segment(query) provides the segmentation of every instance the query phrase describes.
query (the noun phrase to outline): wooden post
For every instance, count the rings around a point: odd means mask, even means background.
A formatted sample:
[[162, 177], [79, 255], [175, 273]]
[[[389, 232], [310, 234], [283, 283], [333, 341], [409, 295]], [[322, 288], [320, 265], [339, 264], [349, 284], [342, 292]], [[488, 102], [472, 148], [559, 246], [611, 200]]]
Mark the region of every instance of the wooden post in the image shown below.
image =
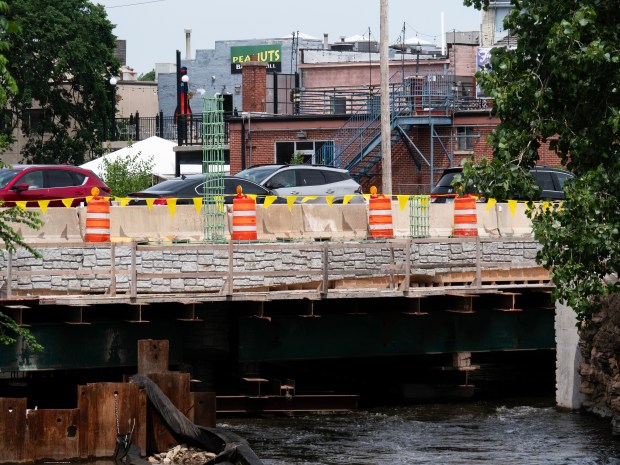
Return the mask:
[[148, 375], [152, 373], [167, 372], [169, 364], [169, 340], [152, 340], [138, 340], [138, 374], [143, 375]]
[[[188, 417], [190, 413], [192, 405], [190, 397], [190, 377], [189, 373], [168, 372], [161, 372], [157, 373], [151, 373], [147, 376], [156, 383], [163, 393], [168, 397], [175, 407]], [[171, 447], [176, 446], [178, 443], [171, 434], [159, 415], [154, 410], [149, 409], [148, 416], [149, 430], [147, 434], [147, 453], [167, 451]]]
[[229, 242], [228, 247], [229, 262], [228, 267], [228, 284], [227, 289], [228, 287], [227, 295], [232, 297], [234, 287], [233, 283], [234, 261], [234, 254], [233, 243], [232, 238]]
[[323, 297], [327, 297], [329, 285], [329, 247], [328, 242], [324, 242], [323, 247], [323, 272], [321, 294]]
[[80, 411], [80, 422], [82, 433], [86, 438], [80, 440], [80, 446], [87, 448], [80, 451], [80, 456], [95, 457], [112, 457], [116, 447], [117, 423], [121, 434], [130, 432], [135, 419], [135, 426], [132, 437], [132, 443], [138, 445], [143, 453], [146, 449], [146, 395], [144, 391], [140, 391], [137, 383], [97, 383], [78, 387], [78, 407]]
[[12, 296], [12, 272], [13, 252], [9, 250], [8, 255], [7, 271], [6, 290], [6, 298], [11, 300]]
[[130, 297], [135, 298], [137, 297], [137, 270], [136, 263], [137, 245], [135, 241], [132, 241], [131, 258], [131, 269], [130, 274], [131, 272], [130, 285]]
[[46, 409], [42, 410], [30, 410], [27, 416], [28, 434], [27, 449], [30, 457], [33, 461], [41, 461], [45, 459], [58, 460], [67, 460], [79, 457], [79, 435], [81, 430], [78, 426], [80, 422], [80, 409], [63, 410]]
[[26, 461], [28, 457], [25, 456], [27, 435], [26, 422], [26, 414], [27, 398], [0, 398], [0, 449], [3, 458], [3, 462], [21, 462]]
[[207, 427], [216, 427], [216, 393], [212, 392], [192, 392], [193, 407], [191, 411], [192, 414], [190, 419], [197, 425]]
[[408, 237], [406, 241], [405, 260], [405, 275], [403, 284], [402, 289], [404, 293], [408, 293], [410, 288], [411, 262], [411, 248], [412, 242]]
[[111, 257], [110, 256], [111, 261], [110, 276], [110, 285], [109, 292], [111, 296], [116, 296], [116, 268], [115, 264], [116, 254], [116, 243], [111, 241], [111, 247], [110, 251]]

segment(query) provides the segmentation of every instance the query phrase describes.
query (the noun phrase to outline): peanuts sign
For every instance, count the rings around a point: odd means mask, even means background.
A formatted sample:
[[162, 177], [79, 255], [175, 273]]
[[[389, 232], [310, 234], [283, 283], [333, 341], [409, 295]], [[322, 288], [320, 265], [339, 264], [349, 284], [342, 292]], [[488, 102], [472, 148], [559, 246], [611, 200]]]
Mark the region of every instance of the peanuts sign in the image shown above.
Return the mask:
[[282, 54], [281, 49], [281, 45], [256, 45], [254, 46], [231, 46], [231, 74], [237, 74], [242, 72], [243, 63], [251, 61], [252, 55], [256, 55], [258, 61], [267, 63], [267, 72], [281, 72], [281, 60]]

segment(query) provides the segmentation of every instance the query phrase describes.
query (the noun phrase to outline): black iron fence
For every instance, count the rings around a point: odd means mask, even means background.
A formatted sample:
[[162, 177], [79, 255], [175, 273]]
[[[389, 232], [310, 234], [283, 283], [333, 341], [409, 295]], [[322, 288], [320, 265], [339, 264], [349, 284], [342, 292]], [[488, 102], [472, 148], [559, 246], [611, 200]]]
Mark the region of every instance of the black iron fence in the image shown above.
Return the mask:
[[[452, 113], [462, 111], [491, 109], [492, 100], [476, 97], [473, 85], [463, 85], [455, 76], [439, 75], [409, 77], [390, 84], [390, 111], [392, 115], [405, 113], [422, 115], [442, 113], [447, 116]], [[378, 86], [358, 86], [351, 87], [317, 88], [310, 89], [296, 88], [288, 90], [290, 102], [266, 102], [267, 107], [285, 109], [285, 114], [294, 115], [341, 115], [351, 117], [361, 117], [365, 120], [377, 118], [380, 114], [380, 95]], [[108, 139], [115, 141], [139, 141], [154, 136], [175, 141], [180, 145], [202, 145], [202, 114], [190, 115], [164, 116], [162, 111], [156, 117], [142, 117], [137, 113], [127, 118], [117, 118]], [[224, 113], [224, 143], [228, 145], [228, 120], [233, 114]], [[354, 124], [356, 130], [358, 125]]]
[[[110, 140], [115, 141], [140, 141], [155, 136], [168, 140], [175, 141], [180, 145], [202, 145], [203, 141], [202, 136], [202, 125], [203, 121], [202, 114], [192, 115], [164, 116], [162, 111], [156, 117], [141, 117], [137, 111], [136, 114], [126, 118], [116, 118], [114, 128], [110, 135]], [[225, 120], [225, 128], [224, 143], [228, 144], [228, 122]]]

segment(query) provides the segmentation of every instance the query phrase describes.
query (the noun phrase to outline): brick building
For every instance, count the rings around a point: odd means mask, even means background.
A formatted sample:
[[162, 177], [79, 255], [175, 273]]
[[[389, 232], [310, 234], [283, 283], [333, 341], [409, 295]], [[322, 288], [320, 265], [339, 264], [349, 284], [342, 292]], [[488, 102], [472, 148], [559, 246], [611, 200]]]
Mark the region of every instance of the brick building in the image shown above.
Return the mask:
[[[230, 174], [253, 165], [289, 162], [293, 154], [302, 154], [307, 162], [337, 166], [349, 169], [367, 191], [371, 185], [381, 186], [381, 168], [379, 120], [379, 63], [370, 61], [364, 63], [329, 57], [330, 51], [304, 51], [304, 59], [299, 67], [303, 89], [299, 89], [297, 115], [265, 113], [265, 66], [245, 66], [243, 72], [243, 98], [240, 116], [229, 119]], [[479, 94], [475, 81], [477, 46], [477, 37], [458, 42], [463, 35], [455, 35], [448, 44], [448, 56], [410, 55], [400, 61], [397, 56], [390, 60], [392, 186], [394, 194], [428, 193], [446, 167], [461, 164], [464, 159], [492, 157], [491, 149], [487, 144], [487, 137], [499, 122], [491, 113], [492, 101]], [[544, 146], [541, 150], [540, 164], [559, 165], [559, 159]]]

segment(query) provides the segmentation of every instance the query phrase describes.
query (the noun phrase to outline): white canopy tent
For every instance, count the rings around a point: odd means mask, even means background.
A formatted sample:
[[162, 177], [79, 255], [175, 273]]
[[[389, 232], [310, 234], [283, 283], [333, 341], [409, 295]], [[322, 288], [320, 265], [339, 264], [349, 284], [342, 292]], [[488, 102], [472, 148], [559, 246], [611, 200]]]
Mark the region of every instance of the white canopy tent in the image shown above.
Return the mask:
[[[173, 150], [177, 143], [154, 136], [141, 141], [136, 142], [131, 145], [105, 155], [103, 157], [93, 160], [81, 165], [81, 167], [91, 170], [101, 177], [103, 174], [103, 163], [104, 159], [110, 161], [124, 158], [137, 156], [138, 160], [147, 162], [151, 159], [153, 163], [152, 174], [163, 179], [173, 178], [175, 175], [175, 154]], [[193, 174], [202, 172], [202, 168], [201, 164], [195, 164], [189, 165], [181, 164], [181, 174]]]

